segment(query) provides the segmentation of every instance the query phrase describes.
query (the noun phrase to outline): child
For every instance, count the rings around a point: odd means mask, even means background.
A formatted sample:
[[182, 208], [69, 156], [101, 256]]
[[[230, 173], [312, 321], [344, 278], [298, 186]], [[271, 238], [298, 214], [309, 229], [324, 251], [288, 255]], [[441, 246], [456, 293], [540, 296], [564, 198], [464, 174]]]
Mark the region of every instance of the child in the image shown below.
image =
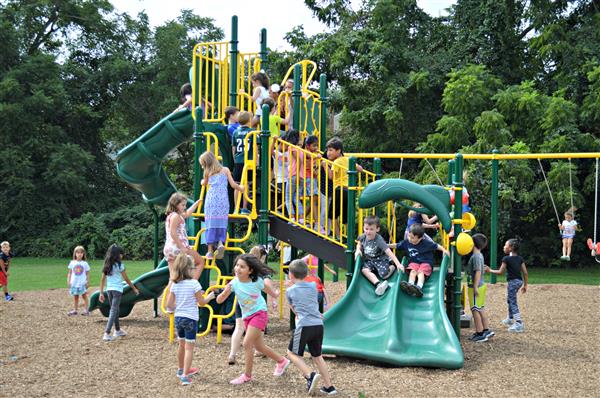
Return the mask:
[[[307, 282], [314, 282], [317, 288], [318, 298], [319, 304], [323, 303], [323, 308], [324, 312], [328, 309], [330, 304], [330, 300], [324, 285], [321, 279], [317, 276], [318, 264], [318, 258], [313, 255], [309, 254], [302, 258], [302, 259], [308, 268], [308, 274], [304, 280]], [[335, 271], [330, 268], [324, 264], [324, 268], [331, 273], [335, 275]]]
[[86, 290], [89, 288], [89, 277], [90, 267], [86, 261], [86, 253], [83, 246], [78, 246], [74, 249], [73, 256], [73, 260], [69, 263], [68, 268], [67, 282], [70, 289], [70, 295], [74, 297], [74, 309], [68, 312], [69, 316], [77, 315], [78, 313], [79, 296], [81, 296], [84, 302], [85, 311], [81, 314], [85, 316], [89, 315], [88, 306], [88, 298]]
[[[413, 224], [421, 224], [424, 229], [432, 229], [434, 230], [439, 228], [439, 224], [436, 223], [437, 219], [437, 216], [430, 217], [424, 214], [418, 212], [414, 210], [409, 210], [408, 215], [407, 226], [405, 230], [404, 237], [405, 240], [408, 239], [410, 228]], [[419, 203], [415, 202], [412, 207], [419, 208], [424, 207]], [[432, 240], [429, 235], [425, 234], [426, 239]]]
[[303, 157], [304, 166], [302, 178], [304, 179], [304, 190], [299, 194], [309, 198], [309, 207], [305, 219], [308, 223], [309, 227], [313, 227], [313, 222], [315, 230], [318, 227], [321, 234], [325, 234], [325, 221], [323, 217], [319, 217], [317, 206], [321, 195], [319, 187], [318, 174], [318, 159], [322, 157], [318, 152], [318, 137], [314, 135], [308, 135], [305, 140], [303, 147], [308, 153], [304, 152], [299, 155]]
[[574, 219], [573, 209], [569, 209], [568, 211], [564, 213], [565, 219], [562, 223], [558, 225], [561, 232], [562, 242], [562, 253], [561, 260], [570, 261], [570, 257], [573, 241], [578, 223]]
[[[355, 253], [355, 258], [363, 255], [363, 263], [361, 272], [375, 287], [375, 294], [380, 296], [384, 294], [388, 287], [387, 279], [392, 276], [396, 268], [404, 273], [404, 268], [390, 249], [384, 239], [379, 235], [380, 225], [380, 221], [378, 217], [374, 216], [368, 216], [364, 218], [363, 229], [364, 233], [358, 237], [358, 241]], [[375, 273], [377, 273], [384, 281], [380, 281]], [[389, 263], [391, 259], [396, 266]]]
[[225, 108], [225, 121], [227, 125], [227, 129], [231, 143], [233, 143], [233, 136], [236, 130], [240, 127], [240, 123], [238, 122], [239, 112], [238, 108], [234, 106], [229, 106]]
[[503, 257], [501, 265], [498, 270], [493, 270], [488, 266], [484, 267], [486, 272], [501, 275], [506, 271], [507, 273], [507, 293], [508, 317], [502, 321], [502, 324], [509, 326], [508, 331], [517, 333], [524, 332], [524, 327], [517, 301], [517, 294], [520, 288], [522, 293], [526, 293], [528, 284], [528, 274], [526, 266], [522, 257], [518, 255], [520, 244], [517, 239], [509, 239], [505, 244], [504, 251], [507, 255]]
[[[285, 189], [288, 182], [289, 158], [289, 154], [281, 140], [278, 140], [273, 151], [273, 161], [274, 167], [273, 174], [275, 175], [277, 192], [274, 198], [277, 210], [283, 213], [286, 213], [284, 205], [285, 201]], [[285, 140], [285, 135], [281, 139]]]
[[289, 169], [285, 195], [286, 206], [292, 223], [296, 221], [301, 224], [304, 222], [303, 206], [301, 196], [303, 182], [300, 171], [303, 167], [303, 159], [302, 152], [294, 147], [300, 145], [300, 135], [298, 130], [292, 129], [286, 133], [286, 140], [289, 144], [288, 149]]
[[[192, 87], [190, 83], [186, 83], [181, 86], [180, 91], [180, 96], [181, 104], [172, 112], [174, 113], [186, 108], [192, 112]], [[201, 101], [201, 106], [203, 118], [206, 118], [206, 110], [212, 107], [211, 103], [203, 98]]]
[[[252, 113], [248, 112], [240, 112], [238, 118], [240, 126], [234, 133], [232, 143], [232, 151], [234, 159], [234, 163], [233, 180], [239, 184], [242, 182], [242, 175], [244, 167], [244, 155], [247, 150], [249, 161], [253, 158], [252, 154], [253, 150], [252, 139], [248, 138], [248, 148], [245, 147], [245, 137], [252, 131], [251, 127]], [[242, 207], [240, 211], [241, 214], [247, 214], [251, 213], [247, 210], [248, 204], [247, 196], [242, 194]], [[234, 196], [234, 203], [237, 203], [237, 198], [239, 194], [235, 191]], [[250, 181], [247, 181], [247, 185], [250, 186]]]
[[483, 275], [484, 271], [484, 258], [481, 252], [487, 245], [487, 237], [480, 232], [472, 236], [474, 244], [473, 252], [470, 258], [466, 269], [469, 300], [471, 301], [471, 310], [475, 325], [475, 332], [470, 338], [471, 341], [480, 342], [485, 342], [496, 334], [489, 329], [489, 324], [487, 315], [485, 309], [487, 286], [484, 281]]
[[171, 279], [173, 275], [173, 262], [176, 256], [181, 252], [192, 256], [196, 265], [195, 279], [199, 279], [205, 262], [201, 255], [190, 247], [186, 228], [185, 219], [191, 216], [198, 206], [200, 200], [196, 201], [190, 208], [186, 210], [187, 202], [187, 197], [180, 193], [173, 193], [168, 202], [165, 213], [167, 216], [165, 221], [166, 239], [163, 254], [167, 260]]
[[[128, 284], [136, 295], [139, 295], [139, 291], [135, 285], [130, 281], [125, 271], [125, 267], [122, 261], [124, 254], [123, 250], [114, 243], [109, 248], [106, 254], [102, 271], [102, 278], [101, 278], [99, 299], [100, 303], [104, 303], [105, 299], [103, 291], [106, 283], [107, 294], [110, 305], [110, 310], [107, 325], [103, 337], [103, 341], [111, 341], [118, 337], [127, 336], [126, 332], [120, 329], [119, 319], [120, 303], [123, 292], [123, 280]], [[114, 323], [115, 331], [111, 337], [110, 333]]]
[[[313, 284], [307, 281], [308, 268], [305, 262], [301, 260], [293, 260], [290, 265], [289, 271], [290, 279], [293, 284], [285, 293], [290, 307], [297, 317], [296, 326], [289, 344], [287, 352], [290, 359], [300, 370], [307, 381], [307, 391], [309, 395], [313, 393], [320, 378], [323, 377], [324, 385], [320, 391], [331, 396], [337, 392], [331, 382], [329, 372], [322, 355], [323, 327], [322, 316], [319, 312], [317, 296], [317, 290]], [[302, 357], [307, 346], [319, 373], [313, 372], [305, 363]]]
[[178, 369], [176, 374], [180, 379], [182, 385], [188, 385], [192, 383], [190, 377], [198, 372], [198, 369], [191, 367], [196, 336], [198, 329], [198, 324], [199, 316], [198, 305], [204, 306], [214, 298], [214, 292], [209, 293], [205, 299], [202, 295], [202, 287], [196, 279], [193, 279], [193, 273], [194, 265], [192, 259], [184, 253], [179, 253], [174, 262], [174, 269], [173, 282], [170, 289], [166, 305], [170, 308], [175, 308], [174, 312], [175, 326], [179, 343], [177, 355], [178, 361]]
[[243, 384], [252, 380], [253, 357], [255, 348], [276, 362], [274, 376], [282, 376], [290, 363], [288, 359], [278, 354], [264, 343], [263, 334], [268, 322], [267, 305], [261, 294], [262, 290], [271, 295], [277, 295], [264, 283], [263, 276], [274, 272], [258, 260], [255, 256], [248, 254], [242, 254], [236, 258], [234, 269], [235, 277], [217, 297], [217, 303], [224, 302], [233, 290], [241, 307], [243, 321], [246, 328], [246, 334], [244, 340], [245, 362], [245, 372], [238, 377], [230, 381], [231, 384], [238, 385]]
[[[210, 185], [205, 195], [204, 206], [206, 234], [205, 237], [208, 248], [207, 259], [212, 260], [213, 256], [218, 259], [223, 258], [225, 248], [224, 244], [227, 238], [227, 231], [229, 208], [229, 198], [227, 188], [227, 184], [237, 191], [243, 192], [243, 187], [235, 182], [228, 168], [222, 166], [212, 152], [208, 151], [200, 156], [199, 161], [201, 166], [204, 170], [204, 177], [201, 183], [205, 186]], [[214, 250], [216, 244], [217, 252], [215, 256], [214, 255]]]
[[1, 250], [0, 257], [0, 286], [2, 286], [5, 298], [5, 301], [10, 301], [14, 300], [14, 296], [10, 295], [8, 291], [8, 282], [9, 270], [11, 259], [14, 255], [10, 251], [10, 243], [7, 241], [3, 241], [0, 245]]
[[404, 240], [397, 244], [391, 246], [396, 248], [405, 250], [409, 256], [409, 263], [408, 267], [410, 271], [408, 283], [405, 281], [400, 282], [400, 288], [407, 294], [421, 298], [423, 294], [422, 289], [426, 278], [430, 276], [432, 272], [433, 256], [433, 251], [437, 250], [441, 251], [448, 256], [451, 254], [444, 247], [432, 241], [424, 238], [425, 235], [423, 226], [419, 224], [413, 224], [409, 230], [408, 239]]
[[252, 100], [256, 103], [255, 115], [252, 121], [251, 127], [255, 127], [259, 125], [261, 120], [262, 112], [262, 105], [264, 100], [269, 97], [269, 79], [264, 72], [259, 72], [251, 75], [251, 82], [253, 87], [253, 91]]
[[271, 98], [266, 98], [263, 102], [264, 105], [268, 105], [270, 110], [269, 119], [269, 125], [270, 135], [273, 137], [280, 137], [281, 133], [281, 126], [289, 124], [291, 112], [290, 114], [289, 112], [286, 118], [282, 118], [276, 114], [277, 109], [275, 105], [275, 101]]

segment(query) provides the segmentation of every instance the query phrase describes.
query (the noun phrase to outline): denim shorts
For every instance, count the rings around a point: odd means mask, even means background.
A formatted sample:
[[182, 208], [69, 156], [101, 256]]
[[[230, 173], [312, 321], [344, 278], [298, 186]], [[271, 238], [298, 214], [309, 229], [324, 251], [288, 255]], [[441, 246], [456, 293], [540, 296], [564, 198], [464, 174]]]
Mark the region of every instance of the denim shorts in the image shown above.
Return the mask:
[[175, 327], [178, 338], [178, 340], [184, 340], [184, 338], [186, 342], [195, 342], [196, 337], [198, 330], [198, 321], [189, 318], [183, 317], [175, 317]]
[[71, 286], [69, 291], [71, 296], [77, 296], [85, 294], [87, 290], [86, 286], [85, 285], [83, 286]]
[[318, 196], [320, 193], [318, 183], [318, 179], [316, 178], [307, 178], [303, 181], [305, 181], [304, 188], [304, 193], [303, 191], [304, 196]]

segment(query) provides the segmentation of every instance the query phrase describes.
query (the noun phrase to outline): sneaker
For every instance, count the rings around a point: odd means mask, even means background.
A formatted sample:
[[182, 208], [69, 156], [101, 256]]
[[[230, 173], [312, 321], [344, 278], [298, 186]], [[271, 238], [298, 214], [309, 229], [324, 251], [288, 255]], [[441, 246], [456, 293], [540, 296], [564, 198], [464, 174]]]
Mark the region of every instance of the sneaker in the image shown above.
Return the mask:
[[476, 333], [474, 333], [470, 336], [468, 338], [469, 341], [474, 341], [474, 340], [478, 335], [478, 333], [474, 332]]
[[240, 212], [240, 214], [243, 214], [248, 215], [252, 213], [247, 209], [241, 209]]
[[502, 319], [501, 323], [506, 326], [510, 326], [514, 324], [514, 320], [510, 318], [507, 318], [503, 320]]
[[5, 301], [13, 301], [14, 299], [14, 297], [12, 295], [8, 294], [6, 295], [5, 296]]
[[508, 332], [515, 333], [520, 333], [524, 332], [524, 326], [522, 322], [516, 322], [508, 328]]
[[69, 316], [73, 316], [78, 314], [77, 311], [73, 310], [70, 311], [66, 314]]
[[279, 377], [283, 375], [290, 364], [291, 362], [289, 359], [285, 358], [281, 362], [276, 364], [275, 371], [274, 369], [273, 375]]
[[219, 243], [216, 252], [216, 256], [215, 254], [216, 259], [221, 259], [224, 257], [225, 249], [224, 245], [220, 242]]
[[484, 334], [478, 334], [471, 340], [474, 342], [479, 343], [486, 342], [488, 341], [488, 337]]
[[327, 395], [333, 395], [337, 394], [337, 391], [333, 385], [329, 387], [322, 387], [320, 388], [320, 392]]
[[422, 287], [420, 287], [416, 285], [411, 285], [410, 287], [413, 291], [415, 296], [418, 298], [424, 297], [423, 296], [423, 292]]
[[379, 282], [375, 289], [375, 294], [379, 296], [383, 295], [387, 289], [388, 287], [388, 282], [384, 280], [385, 281]]
[[180, 378], [183, 376], [183, 370], [184, 369], [180, 368], [176, 371], [176, 376]]
[[208, 252], [206, 255], [206, 260], [213, 260], [214, 256], [213, 258], [213, 252]]
[[197, 374], [199, 371], [199, 369], [197, 368], [191, 367], [188, 372], [186, 376], [189, 377], [190, 377]]
[[87, 310], [83, 312], [80, 314], [83, 316], [89, 316], [90, 314], [91, 313]]
[[252, 381], [252, 377], [248, 376], [244, 373], [243, 372], [240, 376], [230, 381], [230, 384], [237, 385], [239, 385]]
[[494, 336], [495, 336], [495, 332], [490, 329], [489, 329], [485, 331], [484, 330], [484, 334], [488, 339]]
[[123, 337], [127, 335], [127, 333], [125, 331], [121, 330], [117, 330], [113, 333], [113, 337]]
[[411, 286], [408, 282], [404, 281], [401, 281], [399, 286], [401, 290], [407, 294], [407, 295], [412, 296], [413, 294], [413, 292], [410, 286]]
[[570, 256], [565, 256], [565, 261], [570, 261]]
[[180, 377], [181, 385], [183, 385], [184, 386], [192, 384], [192, 379], [187, 376], [182, 376]]
[[320, 374], [316, 373], [317, 372], [312, 372], [307, 380], [307, 394], [312, 395], [321, 377]]
[[104, 333], [103, 338], [104, 341], [113, 341], [114, 339], [115, 338], [108, 333]]

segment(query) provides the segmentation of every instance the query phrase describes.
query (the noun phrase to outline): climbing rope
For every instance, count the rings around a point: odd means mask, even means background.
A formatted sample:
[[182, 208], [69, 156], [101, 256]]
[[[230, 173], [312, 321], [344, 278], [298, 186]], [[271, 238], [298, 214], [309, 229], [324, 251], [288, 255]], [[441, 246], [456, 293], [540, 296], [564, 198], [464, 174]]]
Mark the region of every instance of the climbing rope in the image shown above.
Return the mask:
[[559, 224], [561, 224], [561, 221], [555, 204], [551, 190], [549, 186], [548, 180], [547, 178], [540, 159], [541, 158], [537, 158], [538, 162], [544, 178], [550, 197], [556, 216], [558, 225]]
[[441, 180], [437, 172], [433, 166], [429, 161], [427, 158], [423, 159], [427, 162], [433, 171], [438, 181], [440, 186], [444, 186], [444, 184]]

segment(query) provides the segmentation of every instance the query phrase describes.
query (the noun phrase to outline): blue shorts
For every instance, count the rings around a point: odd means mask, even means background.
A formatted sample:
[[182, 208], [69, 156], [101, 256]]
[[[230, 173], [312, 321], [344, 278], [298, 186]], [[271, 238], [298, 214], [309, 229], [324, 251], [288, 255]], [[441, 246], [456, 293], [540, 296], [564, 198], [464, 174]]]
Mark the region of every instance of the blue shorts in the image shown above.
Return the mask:
[[568, 238], [572, 239], [573, 237], [574, 239], [575, 234], [563, 234], [561, 235], [563, 239]]
[[82, 295], [86, 293], [87, 289], [84, 284], [84, 286], [71, 286], [69, 291], [71, 296], [77, 296]]
[[183, 317], [175, 317], [175, 327], [178, 338], [178, 340], [184, 340], [184, 338], [186, 342], [195, 342], [196, 337], [198, 330], [198, 321], [189, 318]]

